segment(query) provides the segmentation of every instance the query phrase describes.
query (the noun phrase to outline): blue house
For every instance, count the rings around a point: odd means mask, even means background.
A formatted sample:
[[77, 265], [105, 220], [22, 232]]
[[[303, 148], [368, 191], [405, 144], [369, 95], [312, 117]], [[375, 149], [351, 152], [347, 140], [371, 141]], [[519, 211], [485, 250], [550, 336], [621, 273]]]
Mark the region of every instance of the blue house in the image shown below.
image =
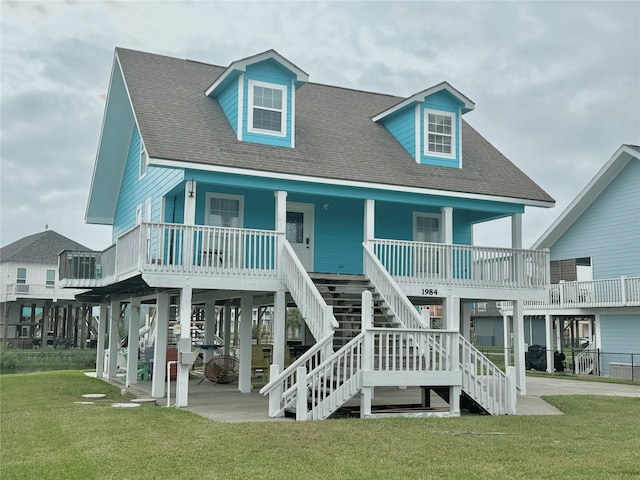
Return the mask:
[[[213, 343], [217, 332], [227, 353], [234, 333], [239, 340], [238, 389], [248, 393], [252, 387], [251, 310], [258, 305], [272, 305], [273, 341], [269, 381], [260, 391], [270, 398], [270, 415], [277, 416], [294, 407], [298, 419], [326, 418], [350, 398], [361, 397], [361, 416], [370, 416], [373, 389], [383, 386], [418, 387], [440, 391], [449, 401], [448, 415], [459, 415], [461, 395], [489, 413], [513, 412], [515, 385], [524, 393], [524, 341], [518, 341], [516, 368], [509, 376], [490, 363], [465, 338], [464, 302], [476, 300], [512, 300], [520, 312], [516, 326], [522, 338], [522, 302], [545, 299], [549, 283], [549, 252], [522, 249], [521, 220], [525, 207], [552, 207], [555, 201], [496, 149], [462, 118], [476, 107], [471, 100], [445, 81], [407, 98], [311, 83], [306, 72], [273, 50], [233, 62], [226, 67], [117, 48], [86, 214], [87, 223], [113, 225], [113, 245], [103, 252], [65, 252], [65, 258], [95, 258], [96, 271], [92, 278], [78, 278], [70, 263], [60, 262], [67, 287], [91, 288], [85, 297], [101, 304], [102, 337], [109, 337], [109, 365], [103, 363], [103, 352], [98, 351], [98, 375], [113, 375], [117, 332], [114, 323], [121, 314], [127, 317], [130, 338], [136, 337], [141, 302], [157, 306], [152, 394], [162, 398], [170, 305], [177, 304], [177, 406], [188, 405], [188, 371], [193, 358], [191, 337], [195, 308], [205, 313], [205, 345]], [[512, 218], [512, 248], [477, 247], [472, 242], [473, 225], [501, 218]], [[292, 361], [286, 340], [285, 315], [288, 307], [297, 306], [304, 317], [306, 352]], [[444, 323], [433, 329], [424, 306], [443, 305]], [[137, 343], [129, 341], [128, 372], [136, 369]], [[237, 331], [231, 331], [231, 311], [239, 313]]]
[[[640, 146], [622, 145], [566, 209], [532, 247], [550, 249], [552, 285], [549, 298], [544, 301], [525, 305], [526, 316], [543, 316], [546, 320], [546, 345], [552, 346], [547, 350], [561, 349], [563, 342], [575, 345], [589, 343], [589, 345], [575, 361], [576, 372], [640, 379]], [[580, 268], [592, 272], [588, 280], [579, 279], [577, 273]]]

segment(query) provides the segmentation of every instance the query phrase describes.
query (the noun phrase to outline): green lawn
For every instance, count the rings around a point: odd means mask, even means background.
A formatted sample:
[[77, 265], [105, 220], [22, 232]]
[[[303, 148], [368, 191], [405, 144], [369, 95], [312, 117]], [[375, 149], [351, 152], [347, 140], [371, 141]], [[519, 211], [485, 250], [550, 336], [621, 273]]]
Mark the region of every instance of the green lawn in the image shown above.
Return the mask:
[[[548, 478], [583, 479], [640, 478], [640, 398], [570, 396], [552, 397], [548, 400], [567, 414], [563, 416], [507, 417], [468, 416], [452, 419], [331, 420], [320, 422], [275, 422], [232, 424], [216, 423], [175, 408], [143, 407], [132, 409], [113, 409], [109, 404], [123, 399], [117, 388], [77, 372], [65, 371], [0, 376], [0, 475], [2, 479], [271, 479], [450, 479]], [[78, 405], [83, 393], [106, 393], [108, 398], [93, 405]]]

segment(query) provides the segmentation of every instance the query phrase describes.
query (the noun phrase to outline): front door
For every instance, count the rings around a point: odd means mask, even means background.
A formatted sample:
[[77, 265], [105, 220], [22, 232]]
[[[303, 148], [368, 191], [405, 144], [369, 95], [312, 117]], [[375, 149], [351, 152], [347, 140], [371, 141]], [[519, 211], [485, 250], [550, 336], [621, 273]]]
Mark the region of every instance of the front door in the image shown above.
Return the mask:
[[[441, 243], [440, 216], [433, 214], [419, 213], [415, 212], [413, 218], [413, 238], [415, 242]], [[414, 271], [416, 275], [440, 275], [441, 254], [440, 249], [429, 245], [418, 244], [414, 253]]]
[[290, 243], [301, 262], [307, 271], [313, 271], [314, 265], [314, 234], [313, 230], [314, 220], [314, 205], [305, 203], [292, 203], [287, 203], [286, 226], [286, 238]]

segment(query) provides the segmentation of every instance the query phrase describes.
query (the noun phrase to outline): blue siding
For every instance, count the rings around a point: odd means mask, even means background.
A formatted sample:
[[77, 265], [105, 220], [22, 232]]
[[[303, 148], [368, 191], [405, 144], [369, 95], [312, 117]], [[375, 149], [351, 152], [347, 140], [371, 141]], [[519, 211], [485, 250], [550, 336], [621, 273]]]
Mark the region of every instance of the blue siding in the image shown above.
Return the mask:
[[389, 118], [384, 120], [383, 124], [413, 158], [416, 159], [415, 144], [415, 110], [412, 108], [407, 108], [402, 111], [397, 113]]
[[223, 110], [235, 133], [237, 134], [238, 114], [238, 80], [229, 83], [229, 84], [218, 97], [218, 101]]
[[[459, 102], [447, 92], [441, 91], [433, 94], [426, 98], [421, 106], [419, 118], [420, 126], [419, 130], [421, 135], [420, 144], [420, 155], [421, 163], [440, 166], [446, 166], [459, 168], [460, 164], [460, 136], [461, 130], [459, 110]], [[425, 156], [424, 151], [426, 139], [425, 134], [424, 113], [425, 109], [437, 110], [450, 113], [454, 113], [455, 129], [455, 145], [456, 157], [451, 159], [432, 156]]]
[[[608, 353], [636, 353], [640, 354], [640, 315], [625, 314], [627, 315], [600, 315], [600, 322], [601, 344], [601, 351]], [[640, 358], [638, 360], [640, 364]]]
[[112, 241], [136, 225], [136, 210], [138, 205], [144, 204], [147, 198], [152, 197], [152, 206], [151, 221], [157, 222], [161, 220], [162, 202], [163, 195], [182, 181], [182, 171], [148, 166], [146, 174], [143, 178], [139, 179], [140, 136], [136, 126], [134, 126], [130, 142], [128, 155], [123, 174], [116, 206], [112, 236]]
[[[293, 77], [292, 73], [282, 67], [276, 62], [272, 60], [266, 60], [247, 67], [244, 77], [243, 112], [243, 141], [263, 144], [275, 146], [292, 147], [292, 119], [294, 113], [292, 109], [292, 87]], [[248, 131], [248, 110], [250, 105], [249, 92], [249, 80], [260, 81], [285, 86], [286, 88], [286, 129], [287, 135], [284, 137], [262, 134], [253, 133]]]
[[587, 257], [592, 257], [593, 280], [613, 278], [623, 275], [640, 277], [640, 161], [632, 160], [628, 164], [552, 247], [551, 260]]
[[479, 212], [476, 216], [474, 222], [483, 221], [486, 215], [490, 220], [515, 213], [524, 213], [524, 205], [473, 199], [449, 197], [434, 195], [430, 196], [389, 190], [380, 190], [337, 185], [319, 184], [273, 178], [241, 176], [223, 173], [210, 173], [192, 170], [188, 170], [184, 178], [192, 178], [199, 182], [239, 187], [239, 188], [264, 189], [273, 191], [282, 190], [292, 193], [301, 193], [314, 195], [376, 200], [378, 202], [406, 203], [426, 207], [434, 207], [438, 209], [442, 206], [450, 206], [456, 209], [467, 210], [466, 215]]

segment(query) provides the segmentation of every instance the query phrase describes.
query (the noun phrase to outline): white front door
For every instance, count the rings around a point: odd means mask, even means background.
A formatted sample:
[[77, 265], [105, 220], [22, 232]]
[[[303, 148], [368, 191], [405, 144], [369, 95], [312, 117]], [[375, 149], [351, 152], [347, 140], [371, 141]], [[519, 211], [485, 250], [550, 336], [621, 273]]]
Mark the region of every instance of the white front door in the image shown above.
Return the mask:
[[307, 271], [313, 271], [314, 267], [314, 234], [313, 230], [314, 222], [314, 205], [305, 203], [295, 203], [287, 202], [286, 225], [286, 238], [290, 243], [301, 262]]

